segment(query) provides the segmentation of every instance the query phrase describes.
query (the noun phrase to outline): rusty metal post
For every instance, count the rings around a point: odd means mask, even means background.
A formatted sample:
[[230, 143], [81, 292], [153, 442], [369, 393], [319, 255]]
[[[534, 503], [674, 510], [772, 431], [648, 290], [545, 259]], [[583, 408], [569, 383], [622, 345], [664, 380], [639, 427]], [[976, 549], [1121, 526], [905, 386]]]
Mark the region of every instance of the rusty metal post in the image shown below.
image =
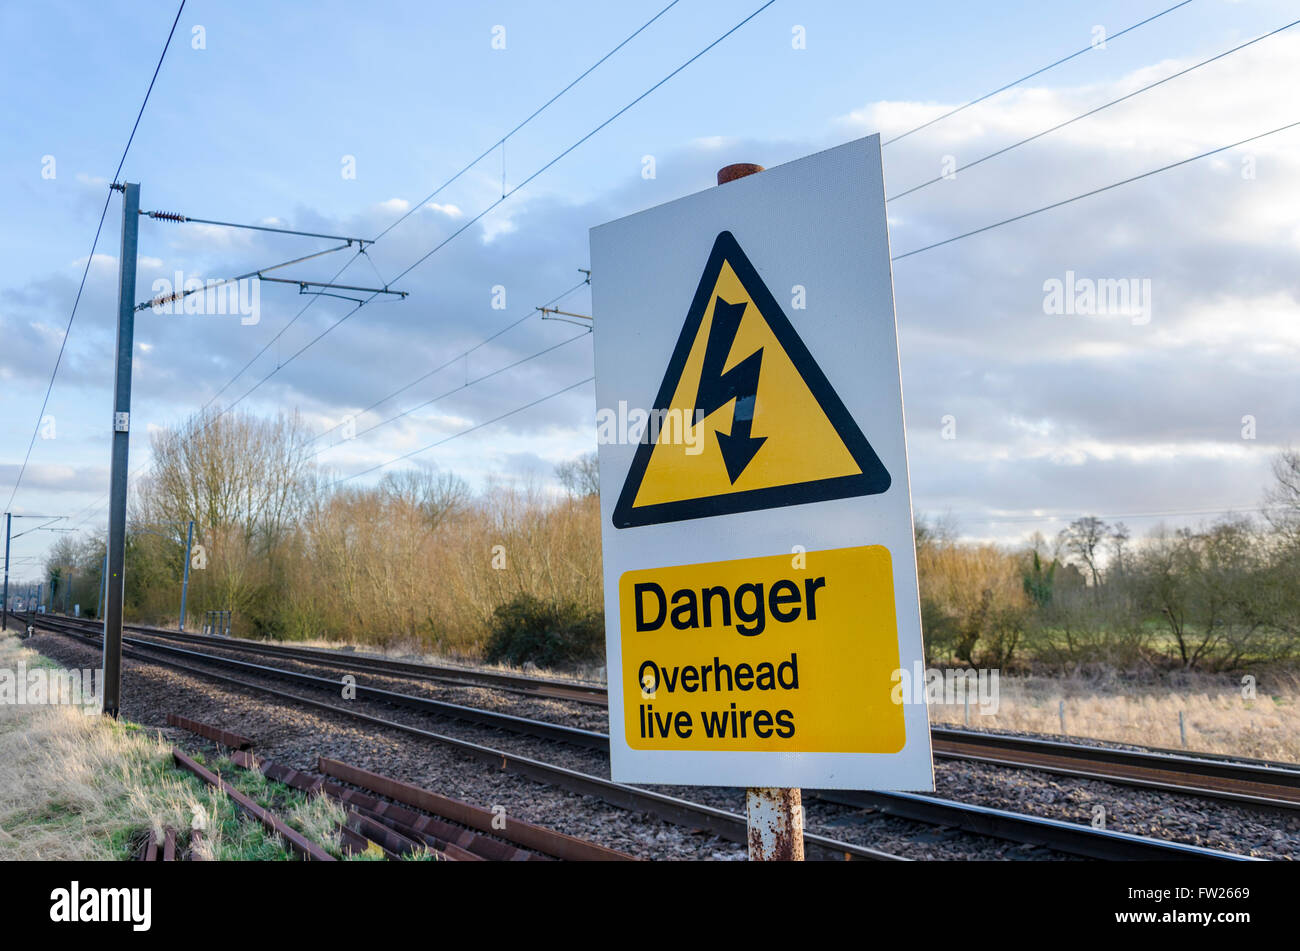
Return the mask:
[[748, 828], [748, 857], [750, 861], [803, 861], [805, 857], [800, 788], [747, 788], [746, 797]]
[[[752, 861], [804, 861], [804, 847], [801, 790], [797, 788], [748, 788], [746, 795], [748, 830], [748, 858]], [[743, 177], [761, 172], [765, 167], [750, 163], [738, 163], [723, 167], [717, 173], [717, 182], [719, 186]]]

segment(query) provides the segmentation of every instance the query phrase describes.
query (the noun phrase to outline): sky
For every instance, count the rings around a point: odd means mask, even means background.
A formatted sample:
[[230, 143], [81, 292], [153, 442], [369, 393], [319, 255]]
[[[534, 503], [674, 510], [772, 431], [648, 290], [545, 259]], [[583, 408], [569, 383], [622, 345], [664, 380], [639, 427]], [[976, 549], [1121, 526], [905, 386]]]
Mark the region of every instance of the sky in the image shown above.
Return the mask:
[[[595, 396], [590, 382], [492, 423], [499, 416], [592, 376], [591, 335], [571, 323], [540, 319], [533, 309], [563, 294], [561, 308], [589, 315], [588, 228], [712, 186], [717, 168], [738, 161], [771, 166], [878, 131], [886, 141], [1076, 51], [1088, 52], [883, 148], [891, 244], [895, 256], [1300, 120], [1300, 29], [1298, 25], [968, 169], [964, 165], [1300, 18], [1295, 0], [1194, 0], [1121, 37], [1114, 35], [1176, 2], [918, 2], [898, 4], [778, 0], [652, 91], [654, 86], [761, 6], [762, 0], [621, 3], [264, 3], [188, 0], [121, 174], [140, 185], [143, 209], [377, 240], [364, 259], [345, 249], [275, 273], [324, 282], [400, 288], [410, 296], [355, 304], [262, 282], [255, 316], [137, 315], [130, 457], [137, 478], [148, 472], [149, 436], [211, 404], [271, 416], [295, 412], [318, 434], [319, 464], [359, 485], [406, 465], [458, 473], [478, 488], [497, 482], [553, 487], [555, 464], [595, 449]], [[1297, 127], [1004, 226], [895, 260], [894, 279], [914, 511], [951, 520], [963, 537], [1012, 545], [1087, 513], [1125, 521], [1135, 533], [1259, 507], [1276, 452], [1299, 441], [1300, 133]], [[106, 524], [121, 203], [114, 194], [43, 418], [40, 411], [108, 188], [177, 8], [171, 1], [23, 4], [0, 1], [0, 171], [8, 185], [0, 238], [0, 504], [9, 499], [34, 430], [39, 431], [11, 511], [71, 516], [60, 524], [97, 532]], [[337, 246], [329, 240], [142, 219], [137, 300], [147, 300], [157, 280], [225, 278]], [[1049, 288], [1072, 281], [1131, 281], [1144, 306], [1120, 315], [1053, 307]], [[31, 533], [14, 544], [14, 577], [34, 576], [54, 533]], [[521, 123], [662, 10], [658, 18], [518, 130]]]

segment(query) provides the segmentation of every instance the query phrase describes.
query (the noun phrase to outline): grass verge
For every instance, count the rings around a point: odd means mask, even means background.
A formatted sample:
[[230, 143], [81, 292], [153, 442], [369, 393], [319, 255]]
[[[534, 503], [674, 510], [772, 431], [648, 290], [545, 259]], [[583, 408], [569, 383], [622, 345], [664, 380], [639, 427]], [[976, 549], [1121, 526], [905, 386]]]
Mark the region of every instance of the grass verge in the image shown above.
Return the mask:
[[[240, 812], [229, 797], [175, 766], [170, 746], [135, 723], [108, 720], [78, 705], [0, 703], [0, 860], [121, 860], [129, 858], [132, 837], [142, 829], [203, 830], [196, 857], [211, 860], [286, 860], [295, 858], [283, 841]], [[337, 825], [345, 817], [341, 806], [324, 796], [309, 796], [236, 767], [223, 757], [209, 765], [229, 783], [282, 818], [287, 823], [341, 858]], [[13, 634], [0, 634], [0, 670], [56, 668], [48, 658], [28, 649]]]

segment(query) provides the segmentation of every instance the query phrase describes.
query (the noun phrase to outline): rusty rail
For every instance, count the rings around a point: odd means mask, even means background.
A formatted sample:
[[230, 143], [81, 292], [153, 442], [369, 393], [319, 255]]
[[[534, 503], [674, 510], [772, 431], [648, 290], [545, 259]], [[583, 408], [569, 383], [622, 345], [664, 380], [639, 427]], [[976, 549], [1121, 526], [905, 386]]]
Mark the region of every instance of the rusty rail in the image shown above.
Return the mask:
[[[123, 655], [142, 663], [174, 669], [224, 685], [368, 725], [375, 728], [391, 730], [450, 748], [490, 766], [577, 794], [597, 798], [616, 808], [651, 814], [676, 825], [709, 832], [733, 842], [747, 842], [746, 818], [714, 807], [617, 782], [385, 718], [212, 671], [196, 669], [184, 663], [149, 655], [129, 646]], [[909, 861], [902, 857], [868, 847], [805, 832], [805, 845], [820, 858], [851, 860]], [[42, 618], [47, 628], [98, 646], [99, 639], [57, 619]]]
[[224, 729], [192, 720], [174, 713], [168, 713], [166, 719], [168, 726], [179, 728], [211, 740], [233, 750], [248, 750], [252, 748], [254, 742], [243, 736]]
[[333, 857], [318, 844], [308, 839], [284, 823], [277, 817], [228, 784], [219, 776], [178, 750], [173, 750], [173, 756], [178, 765], [228, 795], [240, 809], [263, 824], [269, 830], [283, 838], [294, 852], [309, 861], [336, 861]]
[[415, 838], [453, 860], [531, 861], [549, 858], [457, 826], [441, 817], [420, 814], [406, 807], [292, 768], [265, 760], [259, 760], [247, 753], [235, 753], [232, 760], [241, 767], [260, 770], [268, 778], [309, 794], [323, 793], [373, 820], [395, 829], [410, 838]]
[[231, 759], [241, 767], [259, 770], [268, 778], [309, 794], [323, 793], [354, 810], [364, 813], [372, 819], [391, 826], [409, 837], [417, 838], [454, 860], [486, 860], [515, 861], [545, 858], [495, 839], [482, 836], [438, 818], [423, 815], [405, 807], [280, 764], [265, 760], [259, 760], [249, 753], [237, 752]]
[[320, 772], [422, 810], [562, 859], [573, 861], [634, 861], [631, 855], [518, 819], [506, 819], [497, 829], [498, 817], [488, 810], [347, 764], [321, 757], [317, 765]]
[[164, 837], [160, 840], [156, 831], [151, 828], [145, 840], [133, 853], [133, 858], [139, 861], [177, 861], [178, 836], [175, 829], [168, 827], [164, 831]]

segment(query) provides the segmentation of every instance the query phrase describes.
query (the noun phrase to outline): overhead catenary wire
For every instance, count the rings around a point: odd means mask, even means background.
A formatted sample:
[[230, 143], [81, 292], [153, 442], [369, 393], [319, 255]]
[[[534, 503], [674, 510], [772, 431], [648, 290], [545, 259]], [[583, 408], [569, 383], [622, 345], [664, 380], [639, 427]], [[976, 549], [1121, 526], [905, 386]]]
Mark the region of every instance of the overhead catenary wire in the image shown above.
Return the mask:
[[[376, 236], [375, 242], [379, 241], [452, 184], [545, 111], [681, 1], [673, 0], [657, 13], [529, 115], [422, 199], [412, 205]], [[203, 405], [204, 410], [210, 406], [293, 326], [316, 300], [309, 301], [233, 376]], [[360, 251], [340, 267], [330, 280], [336, 280], [355, 263]]]
[[328, 488], [359, 478], [401, 461], [408, 459], [522, 412], [559, 396], [594, 380], [594, 375], [588, 377], [487, 420], [429, 444], [361, 471], [329, 483]]
[[50, 529], [49, 526], [52, 526], [56, 522], [66, 519], [66, 516], [15, 515], [12, 517], [21, 518], [46, 518], [49, 520], [42, 524], [15, 534], [11, 535], [11, 540], [16, 540], [24, 535], [32, 532], [45, 530], [58, 531], [70, 531], [73, 529]]
[[[536, 118], [632, 40], [659, 19], [677, 4], [680, 0], [672, 0], [656, 14], [618, 44], [591, 66], [523, 120], [517, 124], [499, 140], [491, 145], [422, 200], [409, 208], [391, 224], [376, 236], [372, 244], [385, 236], [417, 210], [426, 204], [477, 164], [499, 146], [503, 146], [506, 140], [521, 130], [534, 119]], [[205, 410], [212, 406], [221, 395], [278, 341], [289, 328], [315, 303], [317, 296], [312, 296], [296, 314], [251, 358], [205, 402], [201, 408]], [[667, 77], [658, 83], [622, 111], [625, 111], [661, 85], [691, 62], [716, 45], [767, 7], [776, 0], [769, 1], [713, 43]], [[331, 281], [335, 281], [355, 262], [357, 257], [366, 252], [366, 248], [363, 246], [332, 276]], [[263, 384], [269, 376], [258, 382], [253, 388], [242, 395], [232, 404], [224, 408], [214, 419], [222, 416]], [[82, 523], [92, 518], [103, 505], [92, 503], [93, 508], [90, 515], [82, 519]], [[327, 333], [340, 323], [355, 313], [355, 308], [325, 331]], [[325, 335], [323, 333], [309, 343], [308, 348]], [[283, 363], [291, 362], [302, 351], [300, 350]], [[144, 466], [140, 466], [132, 473], [133, 477], [143, 470]], [[202, 426], [204, 432], [212, 420]], [[574, 145], [565, 154], [578, 146]], [[583, 141], [595, 132], [588, 134]], [[361, 303], [356, 309], [368, 302]], [[280, 367], [285, 364], [279, 364], [276, 373]], [[563, 157], [562, 155], [550, 164]], [[372, 269], [375, 264], [371, 261]]]
[[1236, 513], [1260, 513], [1268, 511], [1266, 507], [1254, 506], [1231, 506], [1223, 508], [1171, 510], [1114, 514], [1072, 514], [1054, 515], [1050, 514], [1036, 515], [996, 516], [958, 518], [957, 522], [966, 522], [978, 524], [1029, 523], [1075, 521], [1081, 518], [1097, 518], [1103, 520], [1112, 520], [1162, 518], [1235, 514]]
[[[725, 40], [772, 5], [776, 0], [768, 0], [747, 16], [696, 53], [616, 112], [511, 189], [502, 198], [497, 199], [399, 274], [393, 281], [399, 280], [436, 253], [518, 191], [547, 170]], [[373, 300], [373, 296], [368, 300], [360, 303], [326, 328], [283, 361], [277, 361], [277, 367], [203, 424], [202, 431], [234, 408], [299, 356]], [[204, 405], [203, 409], [208, 408], [222, 392], [271, 346], [306, 309], [310, 302], [275, 337]], [[335, 280], [355, 260], [355, 256], [330, 279]], [[379, 240], [390, 228], [380, 234], [375, 240]]]
[[[398, 274], [393, 280], [400, 280], [445, 247], [496, 208], [606, 127], [755, 18], [777, 0], [767, 0], [763, 4], [639, 95], [507, 191], [505, 195], [495, 200]], [[231, 410], [331, 332], [348, 320], [371, 301], [367, 300], [353, 308], [327, 327], [284, 360], [224, 409], [223, 413]]]
[[306, 255], [278, 264], [262, 268], [229, 278], [206, 282], [201, 286], [189, 289], [179, 289], [168, 295], [161, 295], [136, 305], [137, 312], [147, 309], [161, 307], [174, 302], [180, 301], [196, 293], [205, 293], [230, 284], [260, 276], [264, 273], [317, 258], [347, 248], [348, 243]]
[[[942, 242], [936, 242], [935, 244], [928, 246], [924, 248], [919, 248], [901, 255], [899, 255], [894, 259], [897, 260], [901, 258], [907, 257], [925, 250], [928, 250], [933, 247], [937, 247], [955, 240], [959, 240], [960, 238], [967, 237], [971, 235], [979, 233], [985, 230], [988, 230], [992, 228], [997, 227], [1003, 224], [1011, 223], [1012, 221], [1019, 220], [1022, 218], [1027, 217], [1034, 214], [1037, 214], [1055, 207], [1059, 207], [1062, 205], [1067, 204], [1073, 201], [1076, 201], [1084, 197], [1087, 197], [1091, 195], [1117, 187], [1122, 184], [1126, 184], [1130, 182], [1135, 181], [1141, 178], [1144, 178], [1150, 175], [1156, 174], [1158, 172], [1167, 170], [1179, 166], [1177, 165], [1185, 164], [1188, 162], [1195, 161], [1196, 159], [1203, 158], [1210, 155], [1214, 154], [1217, 152], [1222, 151], [1229, 148], [1232, 148], [1250, 141], [1252, 141], [1256, 138], [1262, 137], [1264, 135], [1270, 135], [1274, 133], [1279, 131], [1283, 131], [1285, 129], [1293, 127], [1291, 126], [1285, 126], [1278, 129], [1273, 130], [1270, 132], [1261, 134], [1261, 136], [1252, 137], [1249, 139], [1245, 139], [1240, 142], [1214, 150], [1209, 152], [1203, 153], [1201, 155], [1195, 156], [1189, 159], [1184, 160], [1161, 168], [1160, 169], [1156, 169], [1138, 176], [1134, 176], [1133, 178], [1122, 180], [1124, 181], [1114, 183], [1103, 188], [1099, 189], [1079, 195], [1061, 202], [1055, 203], [1049, 206], [1045, 206], [1042, 208], [1033, 210], [1022, 215], [1016, 216], [1012, 218], [1006, 219], [1003, 221], [997, 222], [993, 224], [977, 230], [972, 232], [968, 232], [967, 234], [959, 235]], [[1108, 39], [1113, 39], [1116, 37], [1129, 30], [1136, 29], [1136, 27], [1148, 22], [1171, 11], [1185, 5], [1191, 0], [1185, 0], [1184, 3], [1177, 4], [1173, 7], [1172, 7], [1155, 16], [1143, 21], [1140, 23], [1128, 28], [1128, 30], [1125, 30], [1118, 34], [1115, 34]], [[409, 268], [405, 271], [401, 273], [405, 274], [408, 273], [411, 269], [417, 266], [430, 255], [436, 252], [439, 248], [435, 248], [434, 250], [429, 252], [425, 257], [417, 261]], [[493, 203], [493, 205], [486, 209], [477, 216], [474, 220], [476, 221], [484, 215], [491, 211], [493, 207], [500, 203], [499, 201]], [[546, 166], [541, 169], [532, 176], [530, 178], [535, 176], [545, 170], [545, 168], [562, 158], [564, 154], [568, 154], [567, 153], [563, 153]], [[355, 311], [361, 309], [358, 307], [353, 309], [350, 313], [344, 316], [339, 322], [340, 323], [345, 320], [352, 315]], [[402, 219], [398, 220], [404, 220], [406, 216], [412, 213], [418, 206], [409, 209], [406, 215], [403, 215]], [[972, 102], [966, 105], [972, 105], [989, 97], [985, 96], [980, 99], [976, 100], [972, 100]], [[1047, 67], [1044, 67], [1044, 70], [1039, 70], [1029, 76], [1037, 75], [1051, 66]], [[353, 476], [349, 476], [348, 479], [354, 478], [364, 474], [365, 473], [359, 473]], [[993, 93], [988, 94], [990, 96], [1006, 88], [1011, 88], [1007, 86], [1001, 89], [997, 90]], [[1166, 78], [1165, 80], [1161, 80], [1161, 82], [1167, 82], [1169, 79], [1176, 78], [1171, 76]], [[952, 111], [954, 112], [948, 114], [950, 115], [958, 111], [962, 108], [967, 108], [964, 106]], [[511, 193], [519, 187], [522, 187], [522, 185], [527, 183], [526, 179], [525, 182], [516, 187], [516, 189], [511, 190]], [[904, 136], [899, 136], [889, 141], [897, 141], [898, 138], [902, 138]], [[940, 120], [936, 119], [931, 121], [931, 123], [926, 123], [926, 125], [932, 124], [934, 122]], [[1264, 37], [1261, 37], [1256, 40], [1252, 40], [1251, 43], [1256, 42]], [[570, 152], [573, 147], [577, 147], [577, 144], [581, 144], [582, 139], [580, 142], [571, 147]], [[1220, 56], [1214, 58], [1220, 58], [1228, 53], [1220, 54]], [[911, 131], [917, 131], [925, 126], [923, 126]], [[1233, 50], [1228, 52], [1233, 52], [1237, 49], [1239, 49], [1242, 47], [1238, 47]], [[617, 114], [616, 116], [606, 121], [612, 121], [613, 118], [617, 118]], [[593, 133], [589, 133], [588, 137], [596, 131], [599, 130], [593, 130]], [[626, 107], [624, 108], [628, 108], [632, 105], [636, 103], [635, 102]], [[762, 8], [754, 14], [751, 17], [761, 11]], [[1131, 96], [1136, 94], [1130, 94], [1130, 97], [1123, 97], [1126, 98], [1131, 98]], [[386, 229], [385, 233], [394, 226], [390, 226], [390, 229]], [[908, 135], [912, 133], [910, 132], [906, 133], [903, 134]], [[1204, 63], [1198, 64], [1198, 66], [1206, 64]], [[373, 262], [371, 262], [371, 266], [374, 267]], [[1023, 81], [1023, 79], [1016, 81], [1018, 82]], [[1086, 50], [1084, 50], [1079, 53], [1086, 52]], [[1060, 60], [1058, 62], [1064, 62], [1064, 60]], [[248, 396], [248, 392], [243, 395]], [[574, 384], [575, 387], [580, 384]], [[939, 117], [940, 118], [944, 118], [947, 116]], [[1023, 77], [1026, 79], [1031, 77]], [[528, 407], [523, 407], [520, 409], [527, 408]], [[765, 6], [770, 5], [770, 3], [765, 5]], [[1213, 60], [1208, 60], [1207, 63]], [[1110, 103], [1109, 106], [1115, 103]], [[473, 222], [468, 223], [473, 225]], [[480, 425], [487, 425], [487, 423], [483, 423], [485, 424]], [[1243, 46], [1250, 44], [1243, 44]], [[350, 260], [349, 264], [353, 262]], [[1151, 84], [1153, 85], [1159, 85], [1158, 84]], [[298, 354], [293, 355], [296, 357]], [[242, 400], [244, 397], [239, 398]], [[425, 447], [427, 448], [433, 448], [432, 447]], [[743, 25], [743, 22], [739, 25]], [[1271, 35], [1270, 33], [1265, 35]], [[1181, 74], [1175, 74], [1180, 76]], [[1013, 83], [1009, 85], [1014, 85], [1014, 83]], [[1081, 119], [1082, 117], [1076, 117]], [[1076, 121], [1075, 119], [1070, 121]], [[1046, 133], [1040, 133], [1041, 135]], [[976, 164], [975, 162], [970, 164]], [[503, 201], [505, 196], [503, 195]], [[394, 225], [395, 227], [396, 223], [395, 221]], [[300, 354], [303, 351], [299, 351]], [[488, 421], [489, 423], [494, 421]], [[406, 458], [405, 456], [400, 458]], [[1072, 54], [1075, 55], [1080, 55], [1078, 54]], [[1144, 87], [1147, 88], [1152, 88], [1150, 87]], [[452, 236], [454, 239], [455, 235]], [[355, 258], [352, 259], [354, 262]], [[292, 356], [290, 359], [293, 360]], [[557, 394], [551, 394], [554, 395], [559, 395]], [[528, 404], [531, 405], [536, 405], [534, 404]], [[342, 481], [347, 481], [345, 480], [339, 480]], [[669, 79], [671, 77], [671, 73], [670, 75]], [[1018, 144], [1023, 144], [1022, 142]], [[345, 264], [345, 269], [347, 266]], [[581, 382], [586, 382], [585, 380]], [[478, 426], [474, 428], [479, 428]], [[450, 438], [455, 438], [454, 436]], [[385, 463], [386, 465], [390, 463]], [[337, 326], [337, 323], [334, 325]], [[683, 67], [679, 67], [679, 69]], [[332, 327], [329, 329], [333, 329]], [[310, 346], [311, 344], [307, 345]], [[382, 232], [381, 235], [382, 238]], [[256, 387], [253, 388], [256, 389]]]
[[[534, 311], [530, 311], [472, 346], [382, 397], [359, 411], [357, 415], [363, 415], [441, 371], [454, 365], [521, 324], [533, 316]], [[589, 283], [589, 278], [555, 296], [548, 304], [559, 302]], [[308, 441], [313, 442], [322, 438], [342, 426], [341, 421]]]
[[[454, 365], [526, 321], [535, 314], [535, 310], [531, 310], [519, 318], [505, 325], [480, 341], [386, 395], [358, 412], [359, 417], [441, 371]], [[78, 509], [69, 519], [80, 519], [74, 523], [79, 527], [101, 512], [108, 500], [105, 494], [84, 508]], [[580, 269], [588, 277], [553, 297], [547, 304], [558, 303], [590, 283], [590, 270]], [[344, 423], [340, 422], [309, 440], [308, 445], [338, 429]], [[148, 467], [149, 463], [143, 462], [132, 473], [133, 478]]]
[[[887, 146], [946, 119], [1013, 87], [1066, 63], [1095, 49], [1094, 45], [1090, 44], [1085, 47], [1001, 86], [975, 99], [969, 101], [919, 125], [883, 142], [882, 147]], [[1106, 42], [1110, 42], [1183, 7], [1187, 6], [1192, 0], [1181, 1], [1116, 33], [1106, 37]]]
[[[893, 260], [898, 260], [1010, 223], [1068, 204], [1153, 175], [1241, 145], [1298, 126], [1300, 122], [1295, 122], [1188, 158], [1108, 185], [983, 227], [894, 257]], [[351, 479], [367, 473], [359, 473], [346, 478]]]
[[[70, 333], [94, 258], [112, 196], [111, 187], [106, 196], [90, 251], [79, 284], [42, 403], [24, 459], [5, 508], [10, 508], [24, 477], [48, 404]], [[172, 24], [118, 164], [111, 181], [117, 183], [159, 74], [185, 5], [185, 0], [181, 0]]]
[[376, 239], [381, 238], [421, 207], [431, 200], [498, 148], [503, 147], [507, 140], [516, 134], [567, 93], [641, 33], [672, 9], [681, 0], [673, 0], [658, 12], [542, 105], [435, 189], [420, 202], [411, 206], [407, 211], [381, 232]]
[[346, 444], [384, 426], [403, 418], [418, 410], [461, 392], [469, 388], [552, 352], [591, 335], [592, 330], [588, 329], [511, 363], [464, 382], [451, 389], [373, 424], [351, 436], [317, 450], [311, 454], [312, 459], [322, 453]]
[[1251, 142], [1300, 126], [1300, 120], [1198, 154], [1082, 193], [936, 242], [893, 256], [892, 261], [900, 260], [1049, 211], [1182, 166]]
[[345, 241], [349, 247], [356, 242], [362, 249], [368, 244], [373, 244], [374, 240], [348, 236], [311, 232], [270, 226], [228, 222], [187, 216], [181, 213], [140, 210], [139, 214], [153, 219], [178, 223], [196, 223], [245, 230], [250, 230], [295, 236], [311, 237]]
[[1042, 131], [955, 168], [945, 175], [940, 175], [889, 197], [886, 201], [891, 202], [944, 180], [1068, 126], [1183, 76], [1296, 26], [1300, 20], [1294, 20], [1285, 25], [1174, 73], [1050, 127]]

